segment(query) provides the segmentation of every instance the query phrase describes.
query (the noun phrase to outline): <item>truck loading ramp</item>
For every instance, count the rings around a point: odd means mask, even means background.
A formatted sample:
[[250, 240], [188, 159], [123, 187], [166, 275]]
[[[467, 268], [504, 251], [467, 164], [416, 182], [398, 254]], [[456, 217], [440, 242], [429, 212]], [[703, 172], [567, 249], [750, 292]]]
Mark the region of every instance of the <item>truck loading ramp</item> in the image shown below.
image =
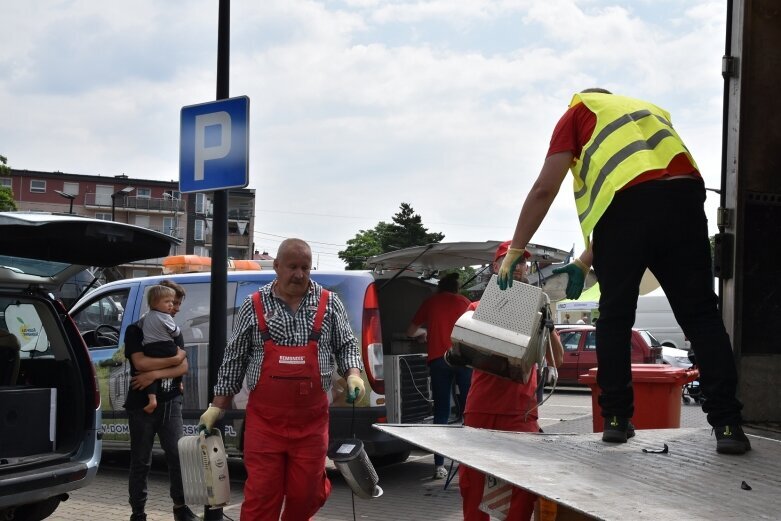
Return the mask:
[[[741, 456], [716, 454], [715, 439], [710, 428], [641, 430], [626, 444], [607, 444], [601, 441], [601, 434], [543, 434], [496, 431], [459, 426], [387, 424], [374, 424], [377, 428], [427, 450], [437, 453], [533, 492], [582, 515], [586, 518], [609, 521], [781, 520], [781, 441], [749, 434], [753, 450]], [[667, 444], [668, 453], [643, 452], [660, 450]]]

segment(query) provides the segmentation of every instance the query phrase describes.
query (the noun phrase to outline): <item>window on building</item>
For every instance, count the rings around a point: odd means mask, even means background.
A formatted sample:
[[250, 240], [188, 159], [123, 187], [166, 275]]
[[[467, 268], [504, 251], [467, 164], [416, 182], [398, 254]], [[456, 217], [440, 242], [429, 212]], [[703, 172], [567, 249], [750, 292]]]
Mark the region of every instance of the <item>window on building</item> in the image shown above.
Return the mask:
[[10, 188], [12, 187], [12, 179], [9, 177], [4, 176], [0, 176], [0, 186]]
[[64, 182], [63, 185], [63, 192], [72, 195], [78, 195], [79, 193], [79, 185], [78, 183], [68, 182]]
[[199, 241], [204, 241], [205, 221], [203, 220], [195, 220], [194, 225], [194, 240]]
[[206, 214], [206, 205], [207, 201], [205, 193], [196, 193], [195, 214]]
[[201, 256], [210, 257], [210, 250], [203, 246], [194, 246], [194, 255]]
[[111, 213], [106, 213], [96, 212], [95, 217], [97, 219], [109, 221], [113, 220], [112, 219]]
[[136, 196], [139, 198], [147, 198], [147, 199], [151, 198], [151, 189], [149, 188], [142, 188], [138, 187], [140, 188], [136, 188]]
[[176, 221], [173, 217], [163, 217], [163, 227], [162, 232], [169, 235], [177, 236]]
[[39, 193], [46, 193], [46, 180], [30, 180], [30, 192]]

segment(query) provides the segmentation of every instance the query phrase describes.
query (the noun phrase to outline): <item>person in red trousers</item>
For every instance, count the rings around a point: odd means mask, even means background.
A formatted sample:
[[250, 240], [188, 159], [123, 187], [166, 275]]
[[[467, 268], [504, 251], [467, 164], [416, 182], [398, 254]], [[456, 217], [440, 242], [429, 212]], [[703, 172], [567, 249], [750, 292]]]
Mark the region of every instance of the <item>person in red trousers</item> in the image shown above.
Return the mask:
[[[516, 382], [474, 369], [464, 416], [464, 425], [470, 427], [519, 432], [539, 432], [536, 391], [537, 385], [537, 371], [533, 368], [528, 383]], [[461, 464], [459, 468], [459, 484], [463, 502], [464, 521], [489, 521], [490, 516], [478, 509], [483, 497], [485, 474]], [[521, 489], [513, 488], [510, 510], [507, 518], [516, 521], [527, 521], [531, 518], [537, 496]], [[553, 330], [550, 335], [552, 350], [546, 351], [546, 359], [549, 366], [558, 367], [563, 360], [563, 349], [557, 333]], [[496, 272], [501, 264], [511, 242], [507, 241], [498, 247], [492, 270]], [[513, 275], [515, 280], [525, 282], [527, 266], [525, 262], [518, 262]], [[469, 309], [475, 309], [480, 302], [473, 302]]]

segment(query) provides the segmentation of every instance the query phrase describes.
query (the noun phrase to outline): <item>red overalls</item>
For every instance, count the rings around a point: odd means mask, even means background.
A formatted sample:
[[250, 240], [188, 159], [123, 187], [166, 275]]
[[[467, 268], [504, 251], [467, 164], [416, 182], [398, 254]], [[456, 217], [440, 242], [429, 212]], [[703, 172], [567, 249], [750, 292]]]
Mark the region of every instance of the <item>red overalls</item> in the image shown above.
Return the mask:
[[244, 443], [244, 461], [247, 472], [241, 515], [243, 521], [278, 521], [284, 497], [285, 509], [281, 519], [288, 521], [304, 521], [309, 519], [322, 507], [330, 493], [331, 485], [325, 472], [329, 421], [328, 398], [322, 387], [317, 346], [329, 293], [323, 288], [308, 343], [304, 346], [280, 346], [271, 339], [259, 291], [253, 295], [253, 303], [263, 343], [264, 355], [259, 381], [250, 395], [247, 407]]

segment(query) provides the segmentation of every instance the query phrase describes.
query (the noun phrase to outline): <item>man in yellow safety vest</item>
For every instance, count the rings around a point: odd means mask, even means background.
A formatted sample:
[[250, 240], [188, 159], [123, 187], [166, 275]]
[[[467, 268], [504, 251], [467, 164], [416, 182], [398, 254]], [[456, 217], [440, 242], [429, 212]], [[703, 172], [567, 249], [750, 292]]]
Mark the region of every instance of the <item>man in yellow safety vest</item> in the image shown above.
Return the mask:
[[571, 277], [568, 298], [576, 298], [582, 289], [583, 276], [592, 264], [601, 285], [600, 317], [596, 324], [599, 400], [604, 420], [603, 442], [624, 443], [635, 433], [630, 421], [634, 412], [629, 343], [642, 274], [649, 268], [663, 287], [679, 324], [691, 342], [700, 370], [700, 385], [706, 399], [702, 407], [715, 432], [718, 453], [742, 454], [752, 448], [742, 429], [741, 403], [736, 398], [737, 374], [730, 341], [718, 310], [711, 268], [711, 253], [704, 207], [704, 183], [694, 159], [674, 129], [668, 112], [648, 102], [612, 94], [604, 89], [589, 89], [574, 95], [569, 108], [555, 128], [546, 160], [522, 207], [511, 245], [497, 276], [501, 289], [511, 285], [514, 266], [523, 259], [524, 249], [543, 220], [569, 169], [573, 175], [573, 188], [578, 215], [587, 249], [576, 261], [562, 269]]

